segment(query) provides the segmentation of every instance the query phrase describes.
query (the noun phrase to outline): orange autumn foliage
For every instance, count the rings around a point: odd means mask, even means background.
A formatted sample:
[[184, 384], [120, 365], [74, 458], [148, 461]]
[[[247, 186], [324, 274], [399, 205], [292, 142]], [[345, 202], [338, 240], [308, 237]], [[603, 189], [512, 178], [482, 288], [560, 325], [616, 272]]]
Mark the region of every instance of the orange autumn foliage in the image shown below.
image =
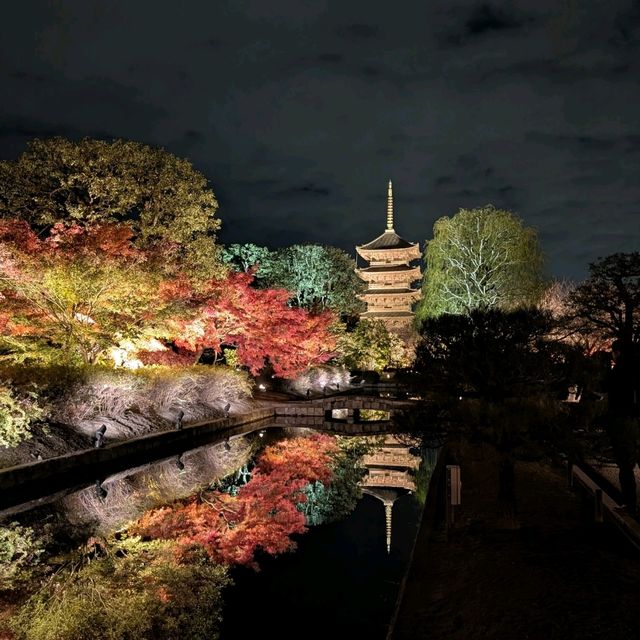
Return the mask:
[[132, 533], [146, 537], [176, 540], [180, 553], [187, 553], [193, 545], [202, 546], [211, 558], [219, 562], [257, 567], [254, 557], [258, 548], [273, 555], [294, 549], [295, 543], [290, 536], [306, 532], [304, 515], [297, 509], [297, 505], [306, 499], [302, 491], [307, 484], [318, 480], [329, 485], [332, 475], [331, 466], [332, 456], [339, 449], [331, 436], [318, 435], [305, 438], [297, 438], [284, 441], [266, 448], [259, 458], [250, 480], [235, 496], [219, 491], [206, 491], [188, 500], [147, 512], [131, 529]]

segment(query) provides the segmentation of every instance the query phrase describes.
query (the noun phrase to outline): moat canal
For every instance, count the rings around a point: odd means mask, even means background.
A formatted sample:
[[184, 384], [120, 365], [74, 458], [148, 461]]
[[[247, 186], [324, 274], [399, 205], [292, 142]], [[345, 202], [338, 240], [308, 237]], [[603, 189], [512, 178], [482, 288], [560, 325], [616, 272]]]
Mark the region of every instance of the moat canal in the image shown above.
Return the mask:
[[[264, 429], [124, 472], [36, 509], [12, 515], [0, 521], [0, 535], [19, 537], [38, 550], [0, 560], [3, 589], [13, 588], [10, 610], [0, 611], [0, 620], [11, 620], [12, 613], [33, 629], [22, 637], [36, 639], [49, 624], [65, 624], [57, 640], [130, 637], [122, 618], [128, 605], [123, 595], [126, 589], [134, 593], [141, 611], [129, 613], [139, 638], [192, 638], [232, 640], [266, 636], [286, 639], [342, 637], [385, 639], [418, 528], [430, 477], [436, 462], [436, 452], [403, 435], [340, 437], [316, 434], [309, 429]], [[217, 602], [200, 596], [211, 587], [201, 576], [212, 574], [218, 566], [233, 580], [229, 587], [221, 579]], [[116, 625], [122, 627], [122, 635], [106, 633]]]

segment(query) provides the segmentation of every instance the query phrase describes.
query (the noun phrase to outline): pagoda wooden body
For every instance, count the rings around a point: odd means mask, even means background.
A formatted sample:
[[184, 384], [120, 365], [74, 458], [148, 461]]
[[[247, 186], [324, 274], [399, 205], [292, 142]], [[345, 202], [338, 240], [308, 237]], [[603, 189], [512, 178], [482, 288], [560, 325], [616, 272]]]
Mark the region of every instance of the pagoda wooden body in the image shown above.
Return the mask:
[[421, 278], [420, 266], [411, 266], [413, 261], [420, 259], [421, 255], [419, 244], [409, 242], [396, 234], [393, 225], [393, 206], [392, 183], [388, 184], [387, 227], [382, 234], [367, 244], [356, 246], [357, 254], [369, 263], [367, 267], [355, 269], [358, 276], [367, 283], [367, 290], [360, 296], [367, 306], [367, 310], [359, 316], [364, 319], [383, 321], [388, 329], [407, 338], [411, 331], [414, 314], [411, 307], [421, 296], [420, 290], [413, 288], [412, 284]]

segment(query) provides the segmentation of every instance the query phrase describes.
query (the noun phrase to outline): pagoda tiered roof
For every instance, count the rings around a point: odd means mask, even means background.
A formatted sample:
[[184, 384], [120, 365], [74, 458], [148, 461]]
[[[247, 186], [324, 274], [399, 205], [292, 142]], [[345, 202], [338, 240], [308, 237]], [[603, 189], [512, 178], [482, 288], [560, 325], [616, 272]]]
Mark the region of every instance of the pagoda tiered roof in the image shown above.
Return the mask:
[[372, 250], [377, 250], [400, 249], [409, 248], [417, 245], [417, 243], [411, 243], [400, 236], [393, 230], [387, 229], [379, 236], [367, 244], [357, 246], [357, 249]]
[[410, 287], [400, 287], [396, 288], [392, 287], [384, 287], [386, 288], [371, 289], [367, 289], [365, 295], [392, 295], [403, 294], [401, 295], [420, 293], [420, 292]]
[[393, 202], [392, 185], [389, 181], [387, 208], [387, 222], [385, 231], [373, 240], [365, 244], [356, 246], [357, 254], [369, 263], [366, 267], [355, 269], [358, 276], [367, 283], [368, 287], [359, 297], [367, 303], [367, 311], [361, 314], [361, 318], [380, 320], [384, 322], [389, 329], [403, 333], [410, 326], [413, 317], [412, 304], [420, 298], [421, 294], [420, 290], [412, 288], [411, 284], [420, 279], [420, 268], [410, 264], [421, 256], [419, 244], [407, 241], [394, 231], [393, 224]]
[[359, 273], [395, 273], [408, 272], [418, 270], [419, 272], [419, 267], [415, 267], [405, 264], [398, 264], [400, 265], [378, 266], [372, 266], [360, 268], [358, 270]]

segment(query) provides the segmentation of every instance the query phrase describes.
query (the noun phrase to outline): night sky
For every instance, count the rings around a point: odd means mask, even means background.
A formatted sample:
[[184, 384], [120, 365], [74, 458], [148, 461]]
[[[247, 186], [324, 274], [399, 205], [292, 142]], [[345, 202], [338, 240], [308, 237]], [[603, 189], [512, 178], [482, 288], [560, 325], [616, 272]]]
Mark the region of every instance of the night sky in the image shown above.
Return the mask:
[[221, 241], [266, 244], [273, 247], [300, 242], [329, 243], [350, 251], [381, 233], [385, 226], [386, 181], [394, 180], [397, 231], [409, 240], [422, 242], [431, 236], [434, 220], [462, 208], [491, 204], [513, 210], [539, 231], [551, 273], [563, 277], [584, 278], [588, 261], [614, 252], [640, 249], [640, 2], [629, 0], [536, 0], [486, 3], [469, 0], [332, 1], [288, 0], [171, 1], [111, 0], [23, 1], [3, 4], [1, 48], [0, 158], [16, 158], [31, 137], [121, 137], [158, 145], [189, 159], [209, 178], [220, 203]]

